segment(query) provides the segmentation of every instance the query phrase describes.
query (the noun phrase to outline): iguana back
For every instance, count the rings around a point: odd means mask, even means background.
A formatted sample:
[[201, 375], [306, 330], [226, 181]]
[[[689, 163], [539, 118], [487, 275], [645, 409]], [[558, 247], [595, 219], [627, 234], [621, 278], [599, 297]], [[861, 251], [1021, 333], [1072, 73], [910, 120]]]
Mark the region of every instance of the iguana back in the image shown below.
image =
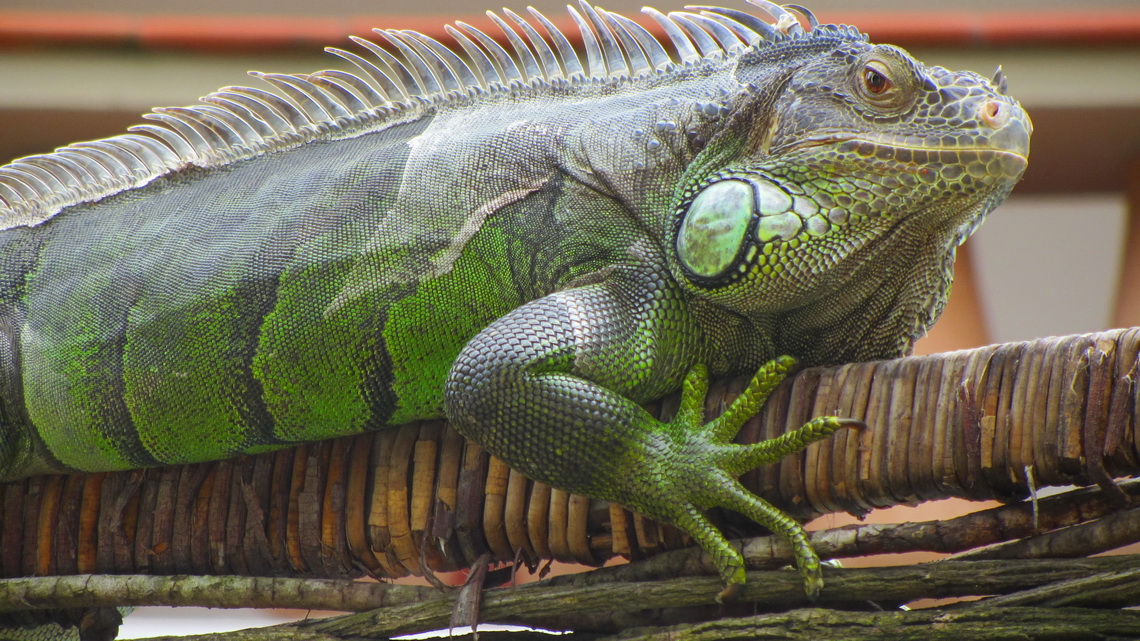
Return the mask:
[[[0, 304], [11, 331], [0, 340], [12, 366], [4, 372], [9, 426], [29, 422], [54, 458], [65, 467], [90, 471], [214, 459], [442, 415], [442, 381], [463, 344], [494, 320], [524, 303], [627, 259], [629, 248], [641, 240], [657, 243], [661, 220], [646, 227], [649, 211], [630, 212], [581, 184], [573, 145], [592, 126], [638, 129], [654, 125], [655, 100], [675, 103], [678, 95], [707, 93], [720, 82], [709, 67], [682, 86], [666, 76], [548, 89], [507, 89], [474, 98], [441, 98], [357, 123], [331, 125], [339, 133], [217, 166], [182, 169], [91, 203], [72, 205], [38, 225], [13, 227], [0, 236]], [[659, 167], [644, 201], [666, 201], [680, 166]]]

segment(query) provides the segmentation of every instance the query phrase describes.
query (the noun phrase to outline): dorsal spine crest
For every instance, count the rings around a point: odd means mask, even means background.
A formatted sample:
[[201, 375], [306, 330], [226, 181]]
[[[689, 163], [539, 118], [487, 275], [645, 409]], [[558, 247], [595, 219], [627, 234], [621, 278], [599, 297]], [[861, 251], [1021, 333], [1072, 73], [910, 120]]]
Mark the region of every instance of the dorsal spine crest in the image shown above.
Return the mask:
[[778, 19], [775, 25], [735, 10], [704, 6], [701, 13], [673, 12], [667, 15], [648, 7], [644, 11], [663, 29], [681, 60], [675, 62], [652, 34], [630, 19], [580, 2], [581, 14], [571, 6], [570, 12], [581, 32], [587, 61], [583, 66], [565, 35], [535, 9], [528, 10], [547, 33], [546, 39], [518, 13], [505, 12], [523, 35], [494, 13], [487, 13], [508, 38], [514, 57], [483, 32], [462, 22], [447, 28], [471, 61], [465, 62], [440, 42], [413, 31], [373, 30], [397, 51], [398, 56], [365, 39], [351, 38], [374, 56], [370, 59], [332, 46], [326, 50], [358, 66], [362, 76], [334, 70], [305, 74], [250, 73], [281, 93], [250, 87], [225, 87], [202, 98], [199, 106], [158, 108], [142, 117], [154, 122], [129, 128], [130, 133], [62, 148], [52, 153], [19, 159], [0, 168], [0, 229], [41, 224], [66, 207], [95, 201], [129, 189], [141, 187], [160, 177], [192, 167], [211, 168], [291, 148], [318, 139], [336, 140], [366, 134], [428, 109], [467, 104], [489, 94], [531, 95], [581, 86], [618, 86], [634, 79], [680, 73], [701, 64], [733, 59], [786, 42], [817, 36], [866, 39], [855, 28], [821, 24], [804, 8], [788, 6], [807, 18], [812, 30], [805, 30], [789, 11], [763, 0], [748, 0]]

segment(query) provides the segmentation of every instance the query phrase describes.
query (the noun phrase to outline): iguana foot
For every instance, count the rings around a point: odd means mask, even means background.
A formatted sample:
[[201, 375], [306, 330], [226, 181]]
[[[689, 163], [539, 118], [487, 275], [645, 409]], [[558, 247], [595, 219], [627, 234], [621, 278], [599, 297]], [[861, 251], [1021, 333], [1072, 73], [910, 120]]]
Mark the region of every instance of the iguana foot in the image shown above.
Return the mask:
[[632, 505], [652, 516], [670, 522], [691, 536], [713, 559], [727, 586], [717, 599], [731, 599], [745, 580], [743, 556], [703, 514], [712, 507], [727, 508], [741, 513], [787, 541], [791, 546], [808, 595], [815, 596], [822, 587], [820, 560], [811, 546], [806, 532], [799, 523], [764, 500], [748, 492], [736, 478], [745, 472], [760, 465], [774, 462], [788, 454], [800, 451], [812, 442], [827, 438], [840, 428], [864, 428], [862, 421], [832, 417], [820, 417], [791, 432], [756, 444], [740, 445], [731, 443], [742, 425], [758, 411], [772, 390], [785, 378], [796, 364], [792, 357], [782, 357], [765, 364], [724, 414], [711, 422], [703, 425], [703, 409], [708, 383], [704, 366], [695, 366], [685, 379], [680, 406], [674, 419], [662, 427], [666, 436], [665, 452], [645, 471], [651, 478], [633, 481], [634, 485], [654, 484], [658, 489], [647, 493], [656, 497], [652, 505]]

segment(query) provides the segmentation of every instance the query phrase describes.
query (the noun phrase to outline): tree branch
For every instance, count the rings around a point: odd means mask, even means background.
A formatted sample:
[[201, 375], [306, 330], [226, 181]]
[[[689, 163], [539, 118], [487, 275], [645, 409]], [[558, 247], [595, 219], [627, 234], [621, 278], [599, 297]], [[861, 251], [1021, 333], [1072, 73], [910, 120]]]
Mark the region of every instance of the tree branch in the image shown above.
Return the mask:
[[[527, 625], [558, 630], [574, 626], [579, 632], [569, 639], [593, 639], [596, 632], [628, 630], [605, 641], [670, 638], [675, 639], [865, 639], [872, 628], [880, 641], [898, 639], [981, 639], [1020, 638], [1083, 639], [1094, 633], [1124, 637], [1140, 636], [1140, 612], [1056, 606], [1101, 606], [1105, 588], [1119, 589], [1112, 605], [1140, 602], [1140, 555], [1095, 559], [1003, 561], [943, 561], [917, 566], [827, 571], [828, 585], [818, 603], [849, 608], [796, 610], [773, 614], [705, 622], [720, 585], [716, 578], [679, 578], [638, 583], [588, 586], [553, 586], [542, 582], [523, 587], [489, 590], [484, 597], [483, 618], [489, 621]], [[444, 596], [422, 603], [379, 609], [364, 613], [214, 635], [177, 638], [183, 641], [336, 641], [352, 639], [375, 639], [447, 627], [454, 598]], [[739, 605], [719, 612], [738, 615], [760, 603], [764, 608], [801, 607], [806, 603], [798, 573], [783, 571], [750, 573]], [[995, 597], [983, 605], [908, 611], [850, 611], [874, 609], [864, 595], [891, 602], [904, 602], [920, 598], [1020, 593], [1006, 604], [1042, 603], [1051, 607], [1005, 607]], [[688, 614], [698, 623], [671, 621], [672, 627], [660, 628], [662, 611]], [[1055, 595], [1067, 588], [1070, 596], [1054, 601]]]
[[1117, 548], [1140, 540], [1140, 508], [1134, 508], [1105, 516], [1089, 522], [1076, 524], [1068, 527], [964, 553], [960, 558], [981, 559], [1012, 558], [1056, 558], [1085, 556]]
[[147, 606], [153, 605], [228, 608], [284, 608], [359, 611], [402, 605], [440, 598], [441, 592], [434, 588], [338, 580], [212, 576], [80, 575], [47, 577], [31, 577], [0, 580], [0, 612], [55, 608]]
[[[1113, 570], [1140, 568], [1140, 556], [1091, 559], [1011, 561], [946, 561], [914, 566], [825, 571], [827, 586], [816, 603], [844, 606], [867, 603], [866, 595], [873, 595], [876, 600], [902, 603], [922, 598], [1002, 594]], [[549, 585], [543, 582], [513, 589], [489, 590], [484, 597], [482, 612], [484, 621], [583, 631], [612, 631], [629, 627], [637, 618], [630, 613], [648, 610], [653, 618], [658, 610], [717, 607], [714, 598], [722, 585], [717, 577], [682, 577], [652, 581], [579, 586]], [[446, 627], [452, 599], [443, 598], [432, 601], [301, 623], [299, 629], [345, 637], [401, 634]], [[766, 608], [798, 607], [807, 604], [799, 574], [791, 571], [751, 572], [739, 598], [741, 603], [760, 603]]]
[[1130, 611], [1065, 608], [1003, 608], [994, 610], [971, 610], [949, 613], [939, 610], [925, 610], [882, 612], [855, 612], [819, 609], [803, 609], [780, 613], [661, 628], [631, 630], [611, 637], [605, 637], [604, 641], [649, 641], [667, 638], [674, 641], [753, 641], [760, 638], [769, 641], [814, 641], [820, 639], [835, 641], [864, 641], [871, 636], [878, 641], [992, 641], [1015, 639], [1083, 640], [1093, 638], [1135, 638], [1140, 635], [1140, 613]]
[[1063, 580], [1037, 587], [972, 603], [969, 607], [984, 608], [998, 608], [1022, 606], [1062, 607], [1084, 605], [1100, 608], [1115, 608], [1132, 606], [1140, 602], [1140, 568], [1131, 567], [1073, 579]]

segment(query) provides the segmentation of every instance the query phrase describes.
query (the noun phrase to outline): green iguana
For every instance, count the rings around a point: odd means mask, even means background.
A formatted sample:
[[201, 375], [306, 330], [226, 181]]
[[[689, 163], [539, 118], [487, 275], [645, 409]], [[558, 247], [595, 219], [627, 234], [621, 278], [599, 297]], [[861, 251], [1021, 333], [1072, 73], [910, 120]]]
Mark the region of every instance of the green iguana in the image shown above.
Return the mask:
[[[799, 524], [741, 488], [735, 476], [857, 422], [825, 416], [784, 437], [756, 445], [731, 445], [736, 430], [796, 362], [815, 365], [900, 356], [936, 320], [947, 298], [955, 249], [1006, 196], [1025, 170], [1032, 124], [997, 73], [994, 79], [922, 65], [898, 47], [873, 45], [853, 27], [822, 24], [805, 8], [750, 0], [775, 18], [775, 25], [734, 9], [700, 7], [700, 13], [645, 11], [667, 35], [677, 60], [649, 32], [627, 18], [585, 5], [570, 10], [584, 40], [585, 66], [546, 17], [530, 12], [547, 36], [515, 13], [491, 17], [504, 30], [513, 52], [463, 22], [449, 29], [469, 60], [414, 31], [378, 31], [393, 52], [359, 39], [370, 57], [330, 48], [363, 73], [257, 74], [281, 93], [227, 86], [194, 107], [157, 109], [132, 133], [22, 159], [0, 169], [0, 478], [59, 471], [98, 471], [215, 459], [443, 416], [467, 436], [533, 479], [592, 497], [613, 500], [681, 528], [713, 556], [729, 588], [745, 580], [740, 555], [703, 515], [712, 506], [739, 511], [791, 541], [809, 594], [820, 590], [819, 563]], [[706, 376], [758, 371], [752, 385], [723, 418], [701, 425]], [[660, 424], [637, 405], [679, 388], [686, 390], [676, 420]]]

